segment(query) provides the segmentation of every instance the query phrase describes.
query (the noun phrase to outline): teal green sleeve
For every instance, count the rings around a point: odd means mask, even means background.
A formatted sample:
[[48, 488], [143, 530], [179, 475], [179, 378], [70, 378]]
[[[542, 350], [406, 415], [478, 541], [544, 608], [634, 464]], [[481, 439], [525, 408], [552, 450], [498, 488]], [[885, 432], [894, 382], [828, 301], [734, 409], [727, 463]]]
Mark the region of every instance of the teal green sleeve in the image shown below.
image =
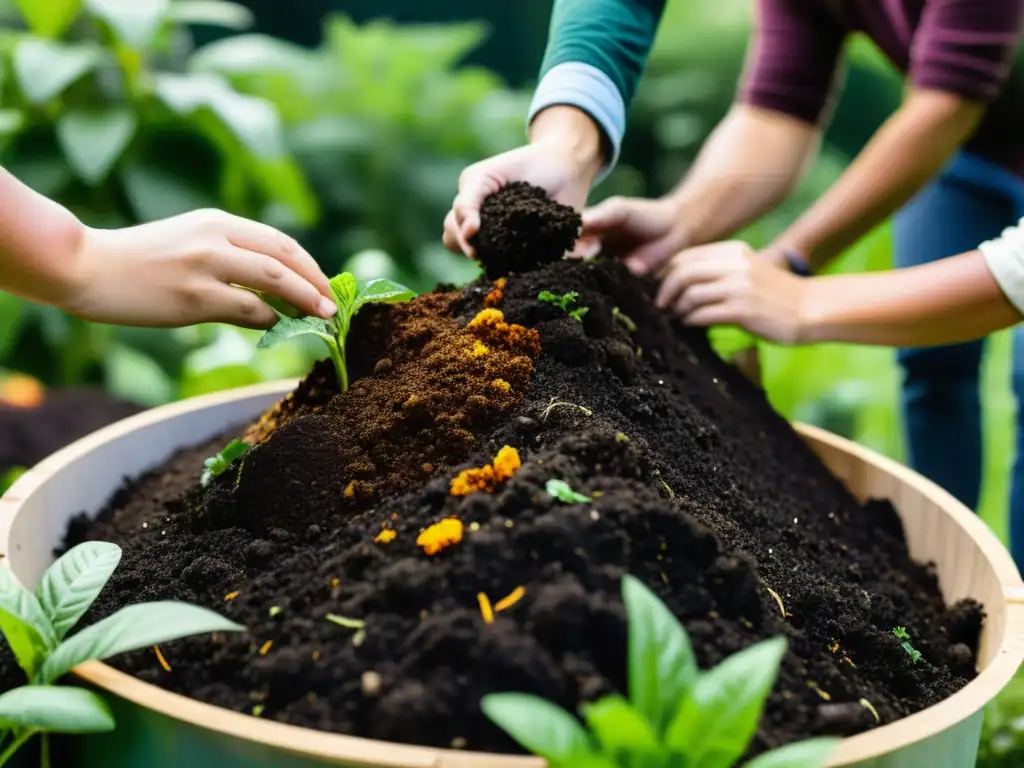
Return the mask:
[[554, 0], [547, 47], [540, 73], [541, 77], [530, 108], [529, 120], [546, 107], [557, 105], [575, 106], [589, 114], [602, 129], [612, 149], [612, 154], [602, 173], [602, 177], [613, 167], [617, 159], [625, 129], [626, 114], [647, 61], [665, 6], [665, 0]]

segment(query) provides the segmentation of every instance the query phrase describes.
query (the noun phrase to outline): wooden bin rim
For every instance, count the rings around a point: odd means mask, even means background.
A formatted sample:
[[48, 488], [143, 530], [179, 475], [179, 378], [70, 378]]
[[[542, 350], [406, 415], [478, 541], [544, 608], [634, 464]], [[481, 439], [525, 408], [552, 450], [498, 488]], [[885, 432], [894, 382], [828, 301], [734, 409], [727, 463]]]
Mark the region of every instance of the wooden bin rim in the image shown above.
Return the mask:
[[[943, 731], [978, 712], [1009, 682], [1024, 661], [1024, 582], [1008, 553], [985, 523], [941, 488], [904, 466], [862, 446], [813, 426], [794, 424], [803, 438], [835, 448], [913, 487], [953, 518], [959, 529], [979, 546], [1002, 589], [1005, 630], [991, 661], [970, 684], [944, 701], [900, 721], [842, 740], [827, 764], [828, 768], [850, 765], [901, 749]], [[131, 702], [192, 726], [323, 761], [388, 768], [545, 768], [546, 762], [540, 758], [485, 754], [398, 744], [324, 732], [265, 720], [200, 702], [141, 681], [102, 662], [90, 661], [73, 670], [77, 677]], [[0, 500], [0, 559], [8, 549], [12, 523], [26, 500], [40, 484], [58, 474], [64, 466], [123, 435], [181, 415], [238, 400], [284, 394], [294, 388], [296, 379], [264, 383], [184, 400], [137, 414], [97, 431], [55, 453], [24, 474]], [[997, 607], [986, 605], [990, 614]]]

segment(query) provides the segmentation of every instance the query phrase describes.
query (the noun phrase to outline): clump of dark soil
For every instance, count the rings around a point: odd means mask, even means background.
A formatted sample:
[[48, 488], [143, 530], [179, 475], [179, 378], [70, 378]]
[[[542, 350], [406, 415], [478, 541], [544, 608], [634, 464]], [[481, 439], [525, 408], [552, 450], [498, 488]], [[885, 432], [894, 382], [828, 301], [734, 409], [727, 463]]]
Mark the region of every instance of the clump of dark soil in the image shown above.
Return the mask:
[[574, 245], [582, 225], [581, 217], [572, 207], [559, 204], [548, 197], [544, 190], [524, 182], [512, 182], [487, 198], [481, 207], [481, 226], [472, 243], [487, 276], [493, 279], [510, 274], [519, 274], [561, 259]]
[[13, 467], [31, 467], [54, 452], [96, 430], [141, 411], [140, 407], [111, 397], [101, 390], [91, 389], [46, 389], [42, 402], [32, 407], [15, 406], [0, 401], [0, 474]]
[[[303, 401], [303, 392], [326, 392], [323, 365], [310, 374], [320, 385], [298, 389], [286, 420], [241, 462], [240, 473], [225, 472], [206, 490], [196, 487], [203, 461], [234, 435], [179, 453], [164, 467], [126, 486], [95, 521], [79, 520], [69, 533], [69, 544], [88, 538], [117, 541], [125, 550], [121, 566], [85, 620], [90, 623], [131, 602], [178, 598], [215, 608], [248, 627], [246, 635], [194, 638], [162, 646], [170, 673], [148, 651], [117, 658], [114, 665], [154, 684], [224, 707], [296, 725], [409, 743], [514, 752], [519, 748], [481, 714], [478, 701], [485, 692], [523, 690], [570, 707], [626, 687], [626, 627], [619, 580], [629, 571], [653, 588], [687, 627], [703, 667], [761, 639], [784, 634], [791, 644], [751, 753], [820, 732], [847, 733], [875, 726], [858, 702], [866, 698], [886, 724], [946, 698], [971, 680], [982, 612], [974, 603], [945, 607], [932, 570], [910, 560], [899, 519], [888, 502], [858, 503], [816, 458], [758, 390], [714, 354], [703, 333], [683, 328], [651, 304], [653, 284], [635, 279], [618, 263], [559, 261], [541, 269], [357, 316], [352, 335], [355, 385], [344, 395]], [[453, 497], [450, 482], [461, 470], [486, 464], [506, 445], [517, 450], [523, 466], [493, 491]], [[423, 529], [454, 516], [463, 524], [461, 539], [430, 555], [416, 541]], [[540, 291], [579, 292], [578, 305], [590, 307], [581, 323], [536, 298]], [[593, 498], [592, 503], [567, 505], [550, 498], [543, 486], [554, 476]], [[496, 603], [520, 588], [523, 597], [487, 624], [478, 609], [478, 592]], [[923, 658], [915, 665], [891, 633], [894, 626], [906, 626]], [[360, 632], [326, 620], [328, 612], [366, 622]]]

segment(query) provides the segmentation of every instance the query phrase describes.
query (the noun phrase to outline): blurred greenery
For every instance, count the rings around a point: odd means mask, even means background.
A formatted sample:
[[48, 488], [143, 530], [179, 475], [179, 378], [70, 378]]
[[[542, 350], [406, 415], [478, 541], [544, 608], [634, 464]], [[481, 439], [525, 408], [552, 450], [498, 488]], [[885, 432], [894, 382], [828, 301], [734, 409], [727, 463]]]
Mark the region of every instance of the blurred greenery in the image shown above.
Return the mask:
[[[246, 4], [206, 0], [0, 0], [0, 162], [40, 192], [63, 202], [91, 226], [124, 226], [210, 205], [271, 223], [295, 234], [329, 271], [347, 268], [363, 278], [382, 275], [426, 291], [439, 281], [459, 284], [476, 276], [473, 264], [442, 249], [438, 236], [462, 167], [478, 159], [522, 143], [529, 89], [510, 88], [493, 70], [468, 64], [493, 32], [482, 22], [399, 24], [384, 18], [357, 24], [341, 13], [325, 16], [319, 41], [308, 46], [250, 30], [254, 17]], [[0, 367], [26, 372], [53, 386], [102, 385], [115, 395], [147, 405], [304, 372], [319, 349], [300, 345], [255, 352], [256, 333], [215, 325], [168, 331], [96, 326], [0, 293]], [[674, 0], [670, 5], [632, 112], [620, 166], [594, 194], [661, 194], [675, 184], [731, 101], [743, 64], [751, 20], [750, 0]], [[898, 373], [890, 350], [834, 345], [792, 350], [760, 345], [766, 386], [774, 404], [789, 417], [821, 425], [901, 460], [904, 456], [897, 410]], [[818, 160], [786, 204], [741, 234], [754, 245], [765, 244], [826, 189], [901, 98], [901, 80], [873, 44], [858, 36], [846, 48], [846, 86]], [[1014, 406], [1009, 389], [1008, 335], [994, 336], [986, 355], [983, 385], [987, 450], [981, 516], [1004, 537]], [[1019, 736], [1024, 697], [1013, 691], [990, 713], [982, 756], [985, 766], [1024, 765]], [[891, 235], [885, 224], [843, 256], [832, 271], [879, 270], [891, 265]], [[546, 30], [538, 0], [517, 11], [537, 20], [525, 50], [541, 51]], [[725, 328], [714, 335], [722, 350], [751, 342]], [[364, 19], [377, 4], [352, 4]], [[431, 10], [418, 7], [409, 12], [427, 19]], [[266, 10], [273, 3], [249, 1], [252, 8]]]

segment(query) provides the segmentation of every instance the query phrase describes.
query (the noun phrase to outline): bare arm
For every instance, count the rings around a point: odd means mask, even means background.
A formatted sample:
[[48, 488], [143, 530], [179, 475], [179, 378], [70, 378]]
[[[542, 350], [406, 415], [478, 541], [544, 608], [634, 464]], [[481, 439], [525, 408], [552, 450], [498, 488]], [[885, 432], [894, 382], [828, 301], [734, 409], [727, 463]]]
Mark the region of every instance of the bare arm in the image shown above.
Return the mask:
[[800, 342], [844, 342], [899, 347], [940, 345], [981, 338], [993, 332], [1020, 323], [1022, 315], [1005, 296], [981, 252], [973, 251], [932, 263], [900, 270], [870, 274], [820, 277], [807, 280]]
[[984, 112], [984, 105], [949, 93], [922, 90], [912, 93], [902, 107], [883, 125], [848, 169], [823, 197], [777, 238], [772, 247], [794, 250], [808, 260], [812, 268], [820, 268], [890, 216], [937, 174], [975, 129]]

